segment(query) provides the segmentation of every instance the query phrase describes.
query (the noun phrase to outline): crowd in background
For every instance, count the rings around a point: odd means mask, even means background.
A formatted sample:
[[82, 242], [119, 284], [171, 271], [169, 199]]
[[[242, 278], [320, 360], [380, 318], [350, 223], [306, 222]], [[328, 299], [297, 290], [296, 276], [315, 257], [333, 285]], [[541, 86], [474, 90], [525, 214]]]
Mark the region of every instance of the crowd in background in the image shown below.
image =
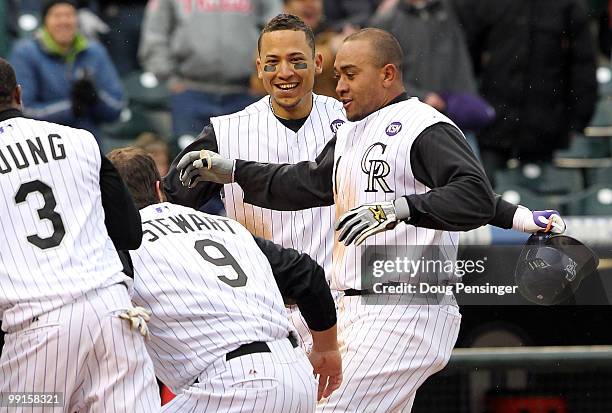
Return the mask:
[[610, 56], [608, 0], [359, 0], [139, 0], [74, 0], [56, 1], [0, 0], [0, 55], [9, 58], [23, 87], [26, 115], [87, 129], [95, 133], [107, 150], [103, 125], [125, 121], [120, 116], [132, 99], [125, 89], [125, 80], [136, 72], [152, 72], [154, 83], [165, 87], [171, 123], [169, 130], [135, 130], [133, 136], [120, 136], [127, 143], [137, 139], [136, 132], [146, 133], [137, 140], [141, 146], [153, 148], [163, 171], [180, 137], [197, 135], [210, 117], [237, 111], [265, 94], [254, 67], [259, 29], [268, 19], [282, 11], [300, 16], [315, 30], [317, 50], [324, 55], [324, 70], [315, 83], [315, 93], [335, 96], [334, 55], [345, 36], [367, 26], [381, 27], [398, 37], [405, 53], [403, 76], [408, 92], [446, 114], [473, 140], [490, 178], [511, 159], [550, 163], [555, 150], [566, 148], [574, 135], [589, 125], [597, 99], [596, 69], [598, 61]]

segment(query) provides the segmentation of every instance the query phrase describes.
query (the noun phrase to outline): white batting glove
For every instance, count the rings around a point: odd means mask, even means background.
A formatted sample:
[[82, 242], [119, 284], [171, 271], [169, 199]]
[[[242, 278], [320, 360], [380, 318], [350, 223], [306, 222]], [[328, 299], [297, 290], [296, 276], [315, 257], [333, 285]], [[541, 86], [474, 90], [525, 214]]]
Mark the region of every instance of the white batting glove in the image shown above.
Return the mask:
[[181, 158], [176, 167], [180, 174], [179, 177], [183, 185], [192, 188], [196, 186], [198, 182], [206, 181], [207, 182], [213, 182], [221, 184], [233, 183], [234, 160], [225, 158], [215, 152], [207, 150], [200, 151], [192, 151], [187, 153]]
[[147, 323], [150, 319], [150, 312], [146, 309], [142, 307], [137, 306], [127, 310], [123, 313], [119, 314], [120, 319], [130, 320], [131, 328], [139, 331], [141, 335], [145, 338], [149, 338], [149, 331]]
[[513, 219], [513, 225], [512, 229], [522, 232], [532, 233], [539, 232], [559, 234], [565, 233], [566, 225], [559, 212], [555, 210], [540, 210], [532, 211], [521, 205], [519, 205]]
[[377, 203], [368, 203], [352, 209], [343, 214], [336, 223], [335, 231], [340, 231], [338, 241], [343, 242], [347, 246], [354, 242], [357, 246], [363, 243], [365, 239], [380, 232], [395, 228], [399, 220], [403, 220], [409, 218], [409, 210], [407, 202], [404, 197], [394, 201], [385, 201]]

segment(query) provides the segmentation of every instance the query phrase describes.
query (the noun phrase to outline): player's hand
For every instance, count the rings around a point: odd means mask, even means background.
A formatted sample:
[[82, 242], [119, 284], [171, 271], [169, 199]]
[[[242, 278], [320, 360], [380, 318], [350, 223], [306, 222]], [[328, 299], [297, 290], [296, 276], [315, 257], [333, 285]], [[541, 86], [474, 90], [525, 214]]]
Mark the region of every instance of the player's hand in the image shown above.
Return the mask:
[[561, 234], [565, 232], [566, 228], [566, 225], [559, 212], [555, 210], [545, 210], [541, 211], [533, 211], [532, 214], [534, 224], [539, 228], [538, 232], [549, 232], [557, 234]]
[[146, 309], [142, 307], [137, 306], [129, 309], [118, 316], [121, 318], [130, 321], [131, 328], [136, 330], [145, 338], [149, 338], [149, 332], [147, 323], [150, 319], [150, 312]]
[[336, 390], [340, 387], [343, 378], [342, 373], [342, 365], [341, 356], [339, 350], [327, 351], [320, 352], [313, 349], [308, 356], [313, 368], [314, 373], [318, 375], [319, 386], [318, 384], [317, 400], [328, 397]]
[[192, 188], [196, 186], [198, 182], [204, 181], [222, 184], [227, 184], [233, 182], [234, 160], [228, 159], [212, 151], [205, 150], [199, 151], [192, 151], [185, 154], [180, 160], [177, 165], [177, 169], [179, 172], [179, 177], [183, 185]]
[[343, 242], [347, 246], [354, 242], [356, 245], [360, 245], [366, 238], [383, 231], [395, 228], [398, 222], [395, 206], [393, 201], [384, 201], [384, 202], [364, 204], [348, 211], [341, 216], [336, 223], [335, 229], [340, 232], [338, 239], [339, 242]]
[[540, 232], [558, 234], [564, 233], [566, 229], [566, 225], [559, 212], [555, 210], [541, 210], [531, 211], [527, 208], [520, 205], [515, 213], [513, 221], [513, 229], [523, 232], [531, 233]]

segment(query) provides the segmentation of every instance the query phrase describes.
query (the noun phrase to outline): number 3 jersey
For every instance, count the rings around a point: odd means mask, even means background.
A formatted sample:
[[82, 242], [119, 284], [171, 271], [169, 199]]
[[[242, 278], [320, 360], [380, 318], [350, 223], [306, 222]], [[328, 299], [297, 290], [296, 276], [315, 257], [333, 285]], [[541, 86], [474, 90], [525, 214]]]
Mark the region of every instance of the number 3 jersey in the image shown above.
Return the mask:
[[143, 244], [137, 251], [131, 253], [134, 266], [134, 304], [150, 309], [152, 316], [149, 326], [152, 338], [146, 344], [155, 365], [156, 375], [175, 392], [190, 384], [213, 362], [243, 344], [258, 341], [272, 341], [287, 337], [293, 328], [286, 316], [283, 301], [267, 258], [254, 241], [253, 237], [242, 225], [230, 219], [206, 214], [190, 208], [168, 203], [162, 203], [149, 206], [140, 210], [143, 226]]
[[101, 152], [92, 134], [84, 130], [75, 129], [47, 122], [16, 117], [0, 122], [0, 266], [0, 315], [3, 331], [10, 331], [44, 313], [76, 300], [91, 290], [129, 280], [121, 271], [123, 267], [105, 227], [100, 185]]

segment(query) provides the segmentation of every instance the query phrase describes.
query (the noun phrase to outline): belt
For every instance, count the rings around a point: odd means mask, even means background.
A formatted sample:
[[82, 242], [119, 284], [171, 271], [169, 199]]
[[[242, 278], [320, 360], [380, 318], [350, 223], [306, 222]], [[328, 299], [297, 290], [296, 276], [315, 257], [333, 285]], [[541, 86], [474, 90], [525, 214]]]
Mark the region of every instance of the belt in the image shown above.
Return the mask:
[[[260, 341], [244, 344], [232, 351], [227, 353], [225, 357], [226, 361], [249, 354], [258, 353], [271, 352], [270, 348], [266, 342], [258, 342]], [[296, 338], [291, 334], [287, 337], [294, 348], [298, 347], [298, 342]]]
[[[343, 290], [344, 295], [347, 296], [358, 296], [369, 295], [378, 294], [373, 291], [374, 290], [367, 289], [363, 290], [351, 289], [346, 289], [348, 290]], [[399, 282], [388, 282], [390, 283], [384, 283], [380, 285], [382, 286], [398, 286], [402, 284]]]
[[[232, 351], [227, 353], [225, 357], [227, 361], [242, 356], [250, 354], [257, 353], [271, 352], [270, 348], [266, 342], [253, 342], [244, 344]], [[297, 348], [299, 344], [297, 338], [293, 334], [289, 334], [288, 339], [293, 347], [293, 348]], [[199, 379], [197, 376], [193, 384], [199, 384]]]

